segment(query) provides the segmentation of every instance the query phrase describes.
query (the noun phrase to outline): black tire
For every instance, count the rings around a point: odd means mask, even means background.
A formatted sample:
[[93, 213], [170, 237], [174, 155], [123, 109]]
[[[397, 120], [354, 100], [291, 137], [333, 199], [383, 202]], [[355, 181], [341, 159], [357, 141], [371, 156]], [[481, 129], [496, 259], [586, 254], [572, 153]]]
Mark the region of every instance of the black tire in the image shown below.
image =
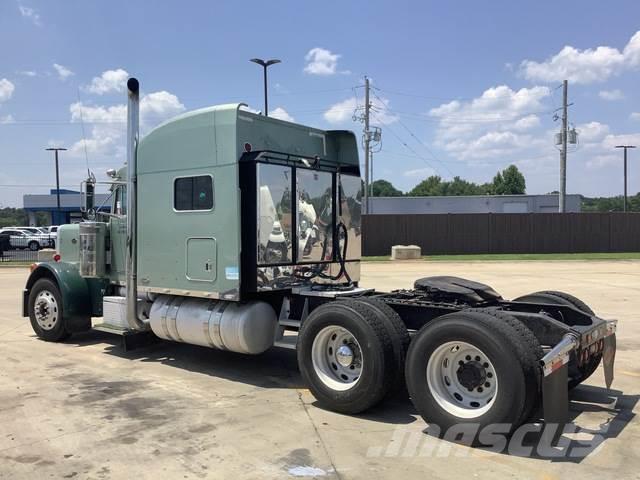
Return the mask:
[[28, 244], [28, 246], [29, 250], [34, 251], [38, 251], [40, 247], [38, 242], [36, 241], [30, 241]]
[[[35, 282], [29, 294], [28, 305], [28, 311], [32, 328], [38, 337], [46, 341], [54, 342], [58, 342], [68, 338], [70, 334], [65, 327], [62, 298], [57, 284], [51, 280], [46, 278], [41, 278]], [[57, 316], [55, 322], [46, 323], [38, 320], [38, 315], [37, 311], [41, 308], [38, 298], [42, 292], [49, 292], [44, 294], [45, 299], [46, 308], [51, 309], [55, 307]]]
[[398, 392], [405, 386], [405, 377], [404, 372], [406, 357], [410, 342], [410, 337], [406, 326], [397, 312], [383, 301], [375, 298], [360, 297], [352, 300], [361, 304], [367, 308], [371, 308], [385, 326], [392, 342], [394, 355], [396, 366], [391, 388], [389, 393]]
[[[514, 301], [530, 302], [534, 303], [536, 302], [560, 305], [572, 306], [584, 313], [595, 316], [595, 312], [584, 302], [571, 294], [559, 291], [539, 291], [514, 299]], [[570, 354], [568, 389], [573, 389], [590, 377], [598, 368], [602, 359], [602, 353], [593, 355], [586, 364], [579, 366], [577, 364], [575, 353]]]
[[590, 315], [595, 315], [595, 312], [585, 303], [583, 301], [572, 295], [564, 292], [558, 291], [541, 291], [540, 293], [547, 295], [551, 295], [562, 299], [568, 302], [579, 310]]
[[[327, 303], [316, 308], [302, 324], [298, 337], [297, 351], [298, 363], [302, 376], [320, 405], [327, 409], [342, 413], [351, 414], [360, 413], [377, 404], [385, 397], [392, 385], [394, 375], [397, 370], [392, 341], [387, 328], [371, 308], [367, 308], [360, 303], [352, 300], [344, 300]], [[332, 388], [321, 379], [312, 359], [314, 341], [325, 328], [334, 326], [341, 327], [351, 333], [361, 348], [363, 361], [361, 373], [354, 385], [344, 391]]]
[[[407, 386], [414, 405], [426, 422], [435, 424], [444, 432], [453, 425], [471, 423], [479, 425], [480, 429], [491, 424], [509, 424], [512, 432], [528, 418], [540, 395], [541, 373], [537, 361], [541, 349], [532, 333], [519, 321], [507, 313], [491, 309], [469, 309], [439, 317], [423, 327], [412, 340], [407, 356], [406, 369]], [[437, 349], [448, 342], [464, 342], [472, 345], [485, 354], [495, 370], [492, 377], [490, 367], [485, 379], [495, 378], [499, 384], [495, 396], [486, 401], [493, 402], [489, 409], [475, 416], [455, 415], [439, 403], [425, 377], [430, 359]], [[449, 402], [456, 405], [452, 395]]]

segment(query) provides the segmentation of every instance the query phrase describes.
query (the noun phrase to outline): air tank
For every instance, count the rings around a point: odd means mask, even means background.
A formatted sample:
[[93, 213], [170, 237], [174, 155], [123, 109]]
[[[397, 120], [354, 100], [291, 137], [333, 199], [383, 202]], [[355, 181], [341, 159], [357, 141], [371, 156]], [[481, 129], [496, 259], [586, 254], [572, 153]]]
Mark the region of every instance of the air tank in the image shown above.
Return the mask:
[[163, 339], [241, 353], [248, 354], [259, 354], [273, 346], [277, 330], [277, 317], [273, 308], [267, 302], [255, 301], [245, 303], [231, 302], [179, 296], [161, 295], [156, 298], [151, 307], [149, 319], [151, 328], [155, 335]]

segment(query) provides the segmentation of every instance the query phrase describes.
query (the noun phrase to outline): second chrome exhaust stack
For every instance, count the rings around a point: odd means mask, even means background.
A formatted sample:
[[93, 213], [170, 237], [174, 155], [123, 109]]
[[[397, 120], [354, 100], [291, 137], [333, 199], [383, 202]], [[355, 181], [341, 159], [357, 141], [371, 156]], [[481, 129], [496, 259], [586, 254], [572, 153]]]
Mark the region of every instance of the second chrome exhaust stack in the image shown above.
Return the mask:
[[126, 300], [127, 322], [132, 330], [148, 330], [148, 324], [139, 318], [137, 304], [137, 192], [137, 151], [139, 136], [139, 83], [137, 79], [132, 77], [127, 81], [128, 97], [127, 124], [127, 215], [126, 270]]

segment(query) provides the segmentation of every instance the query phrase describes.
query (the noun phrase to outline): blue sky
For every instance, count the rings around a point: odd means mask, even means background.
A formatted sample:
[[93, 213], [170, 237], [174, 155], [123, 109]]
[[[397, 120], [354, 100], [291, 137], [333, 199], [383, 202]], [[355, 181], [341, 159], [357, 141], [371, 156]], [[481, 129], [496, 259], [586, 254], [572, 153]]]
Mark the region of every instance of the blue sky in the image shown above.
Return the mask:
[[[561, 104], [561, 90], [556, 89], [563, 78], [569, 78], [570, 120], [580, 133], [580, 144], [568, 154], [568, 192], [589, 195], [608, 195], [622, 192], [622, 154], [612, 148], [619, 143], [640, 143], [640, 5], [637, 1], [491, 2], [408, 2], [194, 1], [0, 0], [0, 206], [20, 206], [24, 192], [46, 192], [55, 181], [51, 154], [43, 149], [56, 144], [71, 149], [61, 156], [61, 184], [74, 188], [86, 174], [86, 161], [101, 179], [106, 168], [120, 166], [124, 159], [124, 81], [129, 74], [142, 80], [142, 131], [184, 110], [242, 100], [255, 109], [262, 109], [262, 85], [259, 67], [247, 61], [253, 57], [278, 57], [284, 62], [270, 69], [270, 109], [275, 115], [322, 128], [347, 128], [360, 131], [363, 125], [352, 122], [353, 110], [363, 103], [362, 76], [369, 75], [376, 89], [374, 124], [382, 127], [382, 148], [374, 157], [374, 178], [385, 178], [406, 192], [428, 175], [459, 176], [479, 182], [491, 180], [496, 171], [514, 162], [525, 173], [529, 193], [544, 193], [558, 189], [558, 153], [553, 144], [553, 132], [559, 128], [551, 113]], [[640, 192], [640, 153], [631, 152], [629, 191]]]

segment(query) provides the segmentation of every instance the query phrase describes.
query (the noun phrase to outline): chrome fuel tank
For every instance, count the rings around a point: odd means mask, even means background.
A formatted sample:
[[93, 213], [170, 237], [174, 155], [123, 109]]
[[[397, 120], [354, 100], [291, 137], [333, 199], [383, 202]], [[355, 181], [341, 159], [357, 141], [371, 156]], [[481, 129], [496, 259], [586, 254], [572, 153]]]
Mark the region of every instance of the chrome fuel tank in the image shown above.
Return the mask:
[[265, 302], [255, 301], [242, 304], [233, 302], [179, 296], [161, 295], [153, 302], [150, 312], [150, 325], [153, 332], [163, 339], [248, 354], [259, 354], [273, 346], [277, 330], [277, 316], [272, 307]]

